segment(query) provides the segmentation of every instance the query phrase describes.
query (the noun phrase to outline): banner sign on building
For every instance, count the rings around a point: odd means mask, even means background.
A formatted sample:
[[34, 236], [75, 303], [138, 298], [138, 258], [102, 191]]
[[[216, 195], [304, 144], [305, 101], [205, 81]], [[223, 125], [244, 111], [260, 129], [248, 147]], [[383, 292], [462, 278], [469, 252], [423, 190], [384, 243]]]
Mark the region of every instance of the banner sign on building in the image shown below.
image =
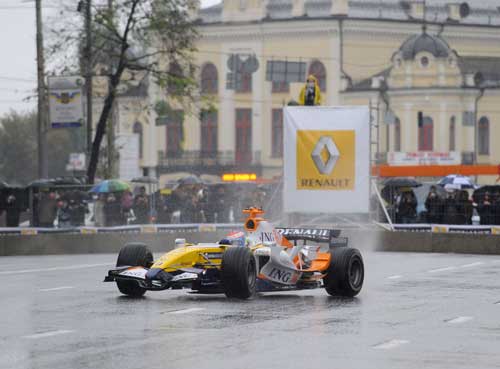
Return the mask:
[[387, 156], [387, 161], [389, 165], [396, 166], [405, 166], [428, 165], [461, 165], [461, 153], [456, 151], [450, 152], [430, 152], [422, 151], [420, 152], [389, 152]]
[[284, 207], [286, 212], [315, 213], [365, 213], [369, 211], [369, 183], [370, 179], [369, 166], [369, 112], [367, 107], [320, 107], [290, 106], [284, 108]]
[[66, 77], [48, 77], [49, 97], [49, 108], [51, 128], [80, 127], [83, 123], [84, 118], [83, 113], [82, 88], [84, 81], [83, 77], [75, 76], [70, 76]]

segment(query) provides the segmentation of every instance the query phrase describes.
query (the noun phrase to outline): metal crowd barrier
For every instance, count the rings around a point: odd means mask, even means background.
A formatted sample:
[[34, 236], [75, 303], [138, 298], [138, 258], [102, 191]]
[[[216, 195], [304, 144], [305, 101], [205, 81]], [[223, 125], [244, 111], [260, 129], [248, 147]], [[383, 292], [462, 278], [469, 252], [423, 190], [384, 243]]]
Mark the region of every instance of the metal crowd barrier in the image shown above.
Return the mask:
[[0, 228], [0, 236], [11, 235], [27, 235], [50, 234], [80, 234], [84, 235], [88, 234], [109, 233], [182, 233], [205, 232], [215, 232], [219, 230], [224, 230], [228, 231], [237, 230], [242, 230], [242, 224], [224, 223], [219, 224], [165, 224], [133, 225], [109, 227], [93, 227], [87, 226], [67, 228], [42, 228], [26, 227], [8, 228], [6, 227]]
[[442, 233], [460, 233], [485, 234], [500, 235], [500, 226], [478, 225], [456, 225], [434, 224], [393, 224], [394, 230], [397, 231], [423, 232]]

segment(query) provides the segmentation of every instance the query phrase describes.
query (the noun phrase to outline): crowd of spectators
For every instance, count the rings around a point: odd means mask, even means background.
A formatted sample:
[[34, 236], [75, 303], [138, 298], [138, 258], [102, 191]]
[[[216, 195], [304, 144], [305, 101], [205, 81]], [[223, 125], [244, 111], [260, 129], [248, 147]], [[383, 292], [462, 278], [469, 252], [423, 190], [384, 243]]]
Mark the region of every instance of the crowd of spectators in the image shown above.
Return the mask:
[[488, 192], [475, 197], [471, 196], [467, 190], [446, 190], [444, 195], [439, 191], [437, 186], [431, 186], [424, 202], [424, 211], [417, 212], [418, 204], [418, 200], [413, 190], [409, 189], [395, 194], [394, 201], [388, 205], [389, 213], [393, 222], [405, 224], [412, 223], [447, 224], [452, 225], [472, 225], [474, 215], [478, 215], [480, 225], [500, 225], [500, 192], [496, 192], [492, 194]]
[[[254, 183], [242, 184], [220, 183], [211, 185], [203, 184], [174, 186], [173, 188], [148, 193], [145, 186], [136, 187], [133, 191], [124, 191], [109, 193], [90, 194], [85, 188], [72, 188], [60, 187], [29, 189], [22, 191], [0, 194], [0, 215], [5, 219], [0, 226], [17, 227], [22, 221], [34, 227], [53, 228], [67, 228], [92, 225], [100, 227], [157, 223], [161, 224], [182, 223], [223, 223], [238, 222], [242, 220], [242, 210], [249, 206], [267, 206], [274, 191]], [[279, 211], [280, 200], [278, 200], [271, 211]]]

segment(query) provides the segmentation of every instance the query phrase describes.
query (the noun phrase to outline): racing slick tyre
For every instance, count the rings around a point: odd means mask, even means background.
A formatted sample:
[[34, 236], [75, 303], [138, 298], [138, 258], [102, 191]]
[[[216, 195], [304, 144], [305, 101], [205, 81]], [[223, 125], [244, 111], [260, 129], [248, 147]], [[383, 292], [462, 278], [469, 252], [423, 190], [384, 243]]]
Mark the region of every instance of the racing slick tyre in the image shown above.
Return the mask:
[[228, 247], [224, 253], [222, 259], [221, 274], [224, 292], [227, 297], [232, 297], [242, 299], [246, 299], [254, 295], [256, 290], [256, 276], [257, 278], [256, 262], [252, 252], [247, 247]]
[[330, 250], [331, 256], [331, 261], [326, 275], [323, 279], [325, 289], [327, 293], [333, 296], [337, 296], [354, 297], [360, 292], [363, 284], [364, 276], [364, 266], [362, 257], [359, 250], [353, 248], [339, 247]]
[[[119, 253], [116, 265], [117, 267], [124, 266], [141, 266], [149, 269], [153, 263], [153, 257], [152, 253], [144, 243], [129, 243], [122, 248]], [[135, 281], [129, 281], [116, 279], [116, 283], [120, 292], [126, 295], [134, 297], [140, 297], [145, 294], [146, 290], [138, 285]]]

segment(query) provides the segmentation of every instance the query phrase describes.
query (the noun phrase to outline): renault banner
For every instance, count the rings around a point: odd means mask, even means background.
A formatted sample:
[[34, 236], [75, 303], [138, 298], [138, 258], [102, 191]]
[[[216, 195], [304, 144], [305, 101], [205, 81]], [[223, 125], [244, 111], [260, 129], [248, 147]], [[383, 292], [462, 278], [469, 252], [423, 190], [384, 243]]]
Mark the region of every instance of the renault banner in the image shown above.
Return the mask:
[[365, 213], [369, 211], [369, 112], [367, 107], [317, 107], [291, 106], [284, 108], [284, 207], [286, 212], [317, 213]]

